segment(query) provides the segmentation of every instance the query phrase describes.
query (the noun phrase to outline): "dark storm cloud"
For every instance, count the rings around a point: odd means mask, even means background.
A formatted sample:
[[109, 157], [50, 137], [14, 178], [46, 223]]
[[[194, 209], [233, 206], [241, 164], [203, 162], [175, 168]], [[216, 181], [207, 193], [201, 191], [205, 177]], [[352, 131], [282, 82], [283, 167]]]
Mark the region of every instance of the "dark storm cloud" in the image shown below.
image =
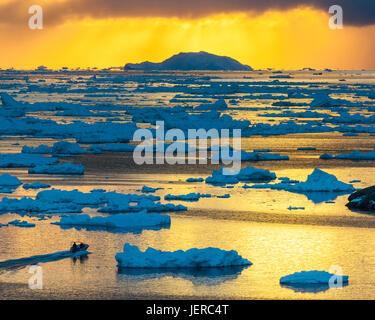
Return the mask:
[[[360, 26], [366, 25], [375, 24], [375, 0], [69, 0], [65, 2], [52, 4], [51, 1], [47, 1], [45, 6], [43, 6], [45, 19], [48, 24], [56, 24], [68, 18], [76, 18], [89, 17], [98, 18], [121, 17], [135, 17], [133, 16], [145, 17], [155, 16], [164, 17], [198, 18], [212, 14], [251, 11], [257, 13], [261, 13], [270, 9], [275, 9], [284, 10], [304, 6], [310, 6], [328, 12], [328, 8], [332, 5], [336, 4], [342, 6], [344, 13], [344, 24]], [[23, 17], [27, 16], [27, 1], [17, 1], [0, 6], [0, 20], [9, 22], [16, 21]]]

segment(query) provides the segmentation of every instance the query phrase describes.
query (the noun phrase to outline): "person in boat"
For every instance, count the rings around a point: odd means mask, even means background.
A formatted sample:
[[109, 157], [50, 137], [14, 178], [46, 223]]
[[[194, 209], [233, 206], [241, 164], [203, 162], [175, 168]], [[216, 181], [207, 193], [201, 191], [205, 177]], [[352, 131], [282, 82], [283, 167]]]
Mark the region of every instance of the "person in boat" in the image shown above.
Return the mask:
[[84, 243], [81, 242], [79, 248], [82, 249], [85, 247]]
[[74, 242], [71, 249], [72, 252], [76, 252], [77, 250], [77, 246], [76, 242]]

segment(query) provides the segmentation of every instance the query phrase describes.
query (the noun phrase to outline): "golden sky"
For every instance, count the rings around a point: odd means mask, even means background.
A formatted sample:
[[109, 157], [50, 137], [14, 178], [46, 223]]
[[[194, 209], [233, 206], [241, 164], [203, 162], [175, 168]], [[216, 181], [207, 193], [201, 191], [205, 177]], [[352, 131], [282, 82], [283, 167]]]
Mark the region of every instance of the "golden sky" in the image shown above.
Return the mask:
[[[329, 13], [310, 7], [297, 7], [282, 11], [275, 9], [258, 12], [237, 12], [215, 13], [198, 17], [154, 16], [139, 17], [132, 15], [128, 17], [118, 16], [67, 16], [57, 23], [45, 23], [43, 30], [29, 30], [28, 25], [28, 13], [12, 21], [1, 20], [5, 13], [0, 15], [0, 68], [19, 68], [33, 69], [41, 64], [51, 68], [60, 68], [64, 66], [74, 68], [122, 66], [126, 63], [148, 61], [159, 62], [179, 52], [202, 51], [229, 56], [255, 68], [299, 69], [305, 67], [319, 68], [360, 69], [375, 69], [374, 51], [375, 47], [375, 25], [353, 26], [344, 24], [343, 30], [331, 30], [328, 26]], [[15, 0], [0, 0], [0, 5], [9, 3]], [[44, 12], [44, 18], [48, 22], [48, 12]], [[69, 0], [54, 1], [64, 2]]]

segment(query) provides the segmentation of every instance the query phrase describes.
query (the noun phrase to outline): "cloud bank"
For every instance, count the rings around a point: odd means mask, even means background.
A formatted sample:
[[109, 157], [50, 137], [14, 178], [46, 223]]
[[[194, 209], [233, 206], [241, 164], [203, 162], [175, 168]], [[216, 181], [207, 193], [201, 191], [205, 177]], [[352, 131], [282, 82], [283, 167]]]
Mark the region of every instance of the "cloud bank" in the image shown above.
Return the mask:
[[[328, 8], [332, 5], [341, 5], [344, 13], [344, 24], [356, 26], [363, 26], [375, 24], [375, 0], [76, 0], [54, 1], [40, 0], [39, 3], [43, 7], [46, 24], [52, 25], [61, 23], [68, 19], [81, 19], [86, 17], [97, 18], [142, 17], [175, 17], [193, 19], [215, 14], [238, 12], [249, 12], [262, 13], [268, 10], [286, 10], [294, 8], [306, 6], [315, 8], [328, 13]], [[28, 18], [27, 8], [34, 3], [28, 0], [12, 0], [0, 6], [0, 22], [5, 23], [16, 23]]]

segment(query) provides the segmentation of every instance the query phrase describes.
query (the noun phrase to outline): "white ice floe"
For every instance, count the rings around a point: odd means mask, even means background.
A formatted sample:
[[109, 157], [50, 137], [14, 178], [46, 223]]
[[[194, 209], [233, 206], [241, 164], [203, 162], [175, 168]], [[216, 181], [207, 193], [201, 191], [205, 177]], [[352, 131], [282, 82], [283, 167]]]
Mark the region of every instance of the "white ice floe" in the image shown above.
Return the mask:
[[8, 224], [13, 225], [17, 227], [30, 228], [35, 227], [35, 224], [31, 223], [26, 222], [28, 221], [13, 220], [13, 221], [8, 222]]
[[52, 153], [52, 147], [47, 146], [42, 144], [37, 147], [30, 147], [26, 145], [22, 147], [22, 153], [39, 154], [48, 154]]
[[145, 211], [141, 211], [143, 212], [124, 214], [117, 214], [105, 217], [99, 216], [91, 217], [88, 215], [79, 215], [75, 214], [67, 215], [61, 217], [60, 221], [54, 224], [62, 225], [83, 226], [113, 228], [125, 229], [132, 228], [141, 228], [161, 226], [169, 226], [171, 222], [171, 218], [167, 215], [156, 213], [148, 213]]
[[173, 200], [190, 201], [197, 201], [201, 198], [210, 198], [213, 196], [210, 194], [192, 193], [188, 193], [190, 194], [182, 195], [170, 195], [172, 194], [165, 195], [164, 199], [167, 200]]
[[127, 144], [117, 143], [111, 143], [113, 144], [108, 144], [100, 145], [96, 144], [89, 147], [88, 150], [89, 151], [93, 153], [100, 153], [104, 151], [107, 152], [133, 152], [136, 146]]
[[244, 161], [272, 161], [289, 160], [289, 156], [281, 156], [280, 154], [274, 153], [246, 152], [248, 151], [240, 150], [231, 150], [230, 152], [226, 151], [223, 155], [223, 151], [216, 151], [212, 152], [212, 155], [211, 160], [214, 161], [229, 161], [233, 160]]
[[196, 182], [202, 182], [205, 180], [202, 178], [189, 178], [185, 180], [187, 181], [185, 182], [191, 182], [189, 183]]
[[22, 187], [25, 189], [41, 189], [50, 188], [51, 186], [51, 185], [38, 182], [34, 182], [36, 183], [28, 184], [24, 184]]
[[200, 104], [199, 106], [195, 107], [195, 110], [224, 110], [228, 108], [228, 106], [224, 99], [220, 99], [212, 103], [208, 103]]
[[124, 251], [116, 254], [116, 258], [119, 268], [201, 268], [212, 268], [223, 267], [246, 266], [253, 264], [248, 260], [243, 258], [234, 250], [228, 251], [215, 248], [211, 248], [199, 249], [195, 248], [184, 251], [180, 250], [172, 252], [156, 250], [157, 249], [149, 248], [142, 252], [136, 245], [135, 247], [127, 243], [124, 246]]
[[156, 201], [160, 200], [160, 197], [152, 195], [124, 194], [113, 192], [107, 192], [96, 190], [89, 193], [84, 193], [77, 190], [67, 191], [53, 189], [41, 191], [36, 195], [35, 199], [24, 197], [20, 199], [11, 199], [4, 197], [0, 202], [0, 213], [28, 213], [32, 214], [39, 213], [81, 213], [83, 208], [87, 207], [92, 208], [99, 208], [98, 212], [110, 213], [139, 212], [145, 210], [149, 212], [166, 212], [183, 211], [187, 210], [186, 206], [170, 204], [162, 204]]
[[348, 276], [331, 274], [331, 273], [324, 271], [320, 271], [315, 270], [311, 271], [303, 271], [294, 273], [280, 278], [280, 283], [288, 285], [299, 284], [303, 285], [303, 284], [307, 285], [316, 284], [324, 284], [328, 285], [332, 280], [338, 281], [338, 278], [340, 278], [343, 284], [348, 283]]
[[375, 151], [370, 152], [366, 153], [363, 153], [357, 150], [347, 154], [341, 154], [334, 156], [330, 154], [326, 153], [320, 156], [320, 159], [328, 160], [332, 159], [351, 160], [375, 160]]
[[313, 172], [308, 176], [306, 181], [295, 184], [283, 183], [254, 185], [250, 188], [267, 189], [285, 190], [287, 191], [299, 193], [316, 192], [352, 192], [356, 189], [352, 185], [340, 181], [333, 175], [316, 168], [315, 168]]
[[57, 163], [60, 159], [53, 157], [46, 157], [42, 155], [32, 154], [27, 154], [19, 153], [17, 154], [0, 154], [0, 167], [6, 168], [23, 167], [32, 167], [44, 165], [49, 165]]
[[224, 172], [225, 168], [223, 167], [218, 170], [213, 170], [212, 176], [206, 178], [205, 182], [209, 184], [218, 185], [235, 184], [241, 181], [247, 181], [260, 182], [258, 181], [267, 182], [276, 179], [276, 174], [264, 169], [260, 169], [249, 166], [241, 169], [237, 174], [231, 175], [225, 175]]
[[53, 165], [47, 165], [37, 166], [28, 170], [29, 174], [42, 174], [61, 175], [83, 175], [85, 170], [85, 168], [82, 164], [64, 163], [63, 164]]
[[143, 186], [141, 190], [141, 192], [146, 193], [153, 193], [157, 191], [158, 190], [164, 189], [162, 188], [154, 188], [146, 186]]
[[0, 175], [0, 186], [3, 187], [16, 187], [22, 184], [22, 183], [17, 177], [9, 175], [10, 174], [2, 174], [4, 175]]
[[87, 151], [81, 148], [78, 143], [73, 143], [65, 141], [61, 141], [55, 143], [52, 148], [52, 154], [55, 155], [70, 155], [83, 154], [87, 153]]

